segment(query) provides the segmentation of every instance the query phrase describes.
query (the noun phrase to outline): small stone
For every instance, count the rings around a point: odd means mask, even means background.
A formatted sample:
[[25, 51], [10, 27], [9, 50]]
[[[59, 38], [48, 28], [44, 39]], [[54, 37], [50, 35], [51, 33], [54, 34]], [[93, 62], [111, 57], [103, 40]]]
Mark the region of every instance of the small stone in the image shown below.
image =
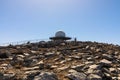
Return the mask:
[[96, 49], [96, 52], [101, 52], [103, 50], [101, 49]]
[[102, 63], [111, 64], [112, 62], [105, 59], [104, 59], [100, 61]]
[[88, 67], [91, 69], [97, 69], [98, 66], [100, 66], [95, 64]]
[[28, 53], [24, 53], [25, 56], [29, 56], [31, 54]]
[[84, 66], [84, 64], [82, 64], [80, 65], [72, 66], [71, 68], [79, 72], [81, 72]]
[[58, 68], [58, 70], [62, 71], [68, 69], [69, 67], [70, 66], [66, 66]]
[[113, 73], [117, 74], [117, 70], [114, 68], [109, 68], [110, 72]]
[[100, 61], [100, 66], [103, 67], [111, 67], [112, 62], [108, 60], [104, 59]]
[[25, 60], [24, 58], [23, 66], [26, 66], [27, 67], [32, 65], [32, 61], [34, 60], [26, 58]]
[[31, 53], [36, 54], [38, 52], [36, 51], [31, 51]]
[[83, 64], [88, 65], [95, 63], [92, 61], [87, 61]]
[[4, 77], [9, 78], [7, 79], [14, 77], [16, 75], [13, 73], [7, 73], [9, 74], [4, 74]]
[[58, 67], [58, 66], [53, 65], [52, 64], [51, 69], [54, 69]]
[[0, 72], [0, 79], [2, 79], [4, 75], [4, 74]]
[[0, 58], [9, 58], [8, 54], [6, 53], [0, 53]]
[[94, 60], [92, 59], [94, 58], [90, 57], [86, 59], [89, 61]]
[[46, 58], [50, 58], [56, 55], [54, 54], [56, 53], [46, 53], [45, 56]]
[[88, 79], [89, 80], [103, 80], [102, 77], [99, 76], [95, 74], [91, 74], [87, 77]]
[[35, 76], [33, 80], [58, 80], [57, 76], [53, 73], [47, 72], [43, 72], [39, 74], [40, 75]]
[[62, 64], [66, 62], [66, 60], [64, 60], [60, 62]]
[[74, 70], [69, 70], [68, 72], [70, 73], [66, 76], [71, 80], [86, 80], [86, 75], [85, 74], [81, 72], [81, 73]]
[[27, 75], [27, 80], [34, 80], [34, 77], [40, 74], [40, 72], [32, 72], [34, 73], [29, 73], [28, 77]]
[[41, 70], [45, 68], [44, 66], [45, 66], [44, 62], [43, 64], [39, 64], [39, 69]]
[[112, 61], [113, 59], [113, 57], [111, 55], [107, 54], [101, 54], [103, 55], [102, 58], [105, 59]]

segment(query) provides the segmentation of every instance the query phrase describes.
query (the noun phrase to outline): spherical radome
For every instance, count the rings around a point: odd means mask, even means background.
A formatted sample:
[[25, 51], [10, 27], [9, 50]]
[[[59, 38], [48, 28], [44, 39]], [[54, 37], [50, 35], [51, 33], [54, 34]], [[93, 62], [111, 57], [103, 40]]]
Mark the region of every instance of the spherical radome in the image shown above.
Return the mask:
[[59, 32], [56, 32], [55, 37], [65, 37], [65, 35], [66, 37], [65, 32], [61, 31], [57, 31]]

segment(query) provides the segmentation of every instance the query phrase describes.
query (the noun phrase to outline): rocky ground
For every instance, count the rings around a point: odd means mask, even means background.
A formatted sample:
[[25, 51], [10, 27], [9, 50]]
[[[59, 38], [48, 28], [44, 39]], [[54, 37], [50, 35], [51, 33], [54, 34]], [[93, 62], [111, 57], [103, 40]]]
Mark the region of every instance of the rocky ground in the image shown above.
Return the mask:
[[6, 47], [0, 47], [0, 80], [120, 80], [120, 46], [116, 45], [102, 43], [92, 42], [68, 42], [62, 43], [48, 42], [40, 41], [42, 42], [36, 43], [30, 43], [28, 42], [27, 44], [19, 45], [14, 46], [10, 45]]

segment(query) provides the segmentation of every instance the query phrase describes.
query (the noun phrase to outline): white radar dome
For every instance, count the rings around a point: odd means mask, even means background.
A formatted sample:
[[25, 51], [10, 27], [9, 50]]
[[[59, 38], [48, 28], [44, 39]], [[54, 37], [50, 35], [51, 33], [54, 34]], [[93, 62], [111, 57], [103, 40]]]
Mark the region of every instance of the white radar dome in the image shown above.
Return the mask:
[[65, 35], [66, 37], [65, 32], [61, 31], [57, 31], [59, 32], [56, 32], [55, 37], [65, 37]]

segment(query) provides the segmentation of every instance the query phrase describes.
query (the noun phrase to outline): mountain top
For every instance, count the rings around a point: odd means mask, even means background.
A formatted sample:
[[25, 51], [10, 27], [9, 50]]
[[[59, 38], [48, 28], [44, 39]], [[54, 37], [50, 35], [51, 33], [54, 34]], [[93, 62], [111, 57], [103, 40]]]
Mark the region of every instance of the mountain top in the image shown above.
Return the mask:
[[38, 43], [30, 43], [18, 45], [11, 45], [4, 47], [0, 47], [0, 80], [120, 80], [120, 46], [118, 45], [108, 44], [104, 43], [92, 42], [88, 41], [88, 42], [77, 41], [77, 42], [72, 41], [60, 43], [50, 41], [46, 42], [44, 41], [42, 41]]

